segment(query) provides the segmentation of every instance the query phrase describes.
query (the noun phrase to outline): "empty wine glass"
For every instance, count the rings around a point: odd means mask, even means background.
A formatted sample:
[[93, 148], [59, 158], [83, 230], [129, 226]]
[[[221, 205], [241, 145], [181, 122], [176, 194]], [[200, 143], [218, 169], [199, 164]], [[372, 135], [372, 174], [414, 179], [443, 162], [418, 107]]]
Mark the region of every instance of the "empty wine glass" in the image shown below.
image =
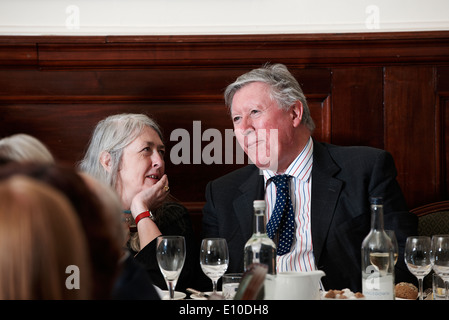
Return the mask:
[[398, 258], [398, 244], [397, 239], [393, 230], [385, 230], [386, 233], [390, 238], [394, 248], [394, 264], [396, 265]]
[[417, 277], [419, 284], [419, 299], [423, 301], [423, 280], [426, 275], [432, 270], [431, 257], [431, 241], [430, 237], [422, 236], [413, 236], [407, 238], [405, 248], [404, 256], [407, 267], [410, 272]]
[[201, 246], [200, 257], [200, 264], [203, 272], [212, 280], [213, 288], [213, 292], [216, 293], [217, 291], [217, 282], [223, 275], [226, 271], [228, 267], [229, 260], [229, 256], [227, 244], [226, 240], [222, 238], [207, 238], [202, 240]]
[[432, 243], [431, 247], [432, 253], [431, 255], [432, 267], [435, 273], [441, 277], [445, 282], [445, 299], [449, 301], [449, 239], [449, 235], [434, 235], [432, 238]]
[[169, 293], [169, 299], [174, 300], [175, 287], [184, 264], [186, 252], [185, 240], [183, 236], [158, 236], [157, 241], [156, 256], [159, 267], [166, 281]]

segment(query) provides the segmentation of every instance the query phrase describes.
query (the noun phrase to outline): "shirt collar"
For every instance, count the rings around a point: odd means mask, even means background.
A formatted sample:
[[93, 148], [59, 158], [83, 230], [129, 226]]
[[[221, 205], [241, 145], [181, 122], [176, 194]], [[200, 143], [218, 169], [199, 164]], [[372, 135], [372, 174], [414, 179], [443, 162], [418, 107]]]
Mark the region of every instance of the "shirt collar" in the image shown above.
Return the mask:
[[[290, 165], [287, 169], [284, 174], [287, 174], [292, 176], [303, 181], [307, 181], [310, 177], [311, 173], [311, 169], [313, 161], [313, 139], [310, 137], [306, 145], [303, 149]], [[266, 169], [262, 171], [264, 176], [265, 185], [267, 185], [268, 180], [272, 177], [276, 175], [276, 173], [270, 170]]]

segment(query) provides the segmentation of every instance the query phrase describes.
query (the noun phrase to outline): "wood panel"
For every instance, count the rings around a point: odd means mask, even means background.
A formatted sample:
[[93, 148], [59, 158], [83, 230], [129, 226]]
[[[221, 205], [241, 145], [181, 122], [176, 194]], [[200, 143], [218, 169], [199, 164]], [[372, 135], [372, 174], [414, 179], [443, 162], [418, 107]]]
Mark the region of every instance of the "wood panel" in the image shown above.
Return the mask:
[[449, 192], [449, 94], [447, 93], [443, 96], [439, 96], [439, 103], [436, 105], [440, 108], [437, 110], [436, 133], [436, 142], [437, 152], [436, 156], [437, 164], [437, 190], [439, 190], [442, 197], [448, 196]]
[[431, 200], [438, 194], [437, 185], [437, 164], [435, 138], [435, 121], [436, 117], [435, 110], [435, 95], [436, 83], [435, 71], [434, 67], [416, 66], [400, 66], [398, 67], [387, 67], [385, 73], [385, 148], [393, 153], [398, 169], [398, 179], [405, 192], [407, 199], [422, 199]]
[[79, 44], [55, 43], [55, 40], [39, 45], [39, 66], [46, 67], [74, 66], [79, 67], [119, 66], [126, 67], [181, 66], [206, 66], [245, 65], [256, 66], [269, 61], [276, 61], [291, 65], [333, 65], [350, 64], [421, 63], [431, 60], [435, 62], [447, 62], [447, 56], [440, 47], [449, 45], [445, 32], [422, 32], [420, 33], [380, 33], [358, 34], [273, 35], [191, 36], [182, 37], [176, 36], [149, 36], [131, 37], [109, 36], [105, 38], [105, 45], [100, 50], [97, 44]]
[[[47, 144], [58, 160], [68, 163], [75, 163], [81, 159], [93, 128], [98, 121], [111, 114], [125, 112], [143, 112], [153, 117], [163, 129], [168, 152], [166, 165], [173, 193], [182, 201], [204, 202], [204, 189], [208, 181], [249, 163], [247, 157], [242, 160], [232, 155], [238, 144], [229, 135], [232, 130], [232, 124], [222, 96], [225, 87], [239, 75], [249, 69], [238, 68], [206, 70], [200, 69], [188, 70], [176, 68], [167, 70], [128, 70], [124, 69], [116, 70], [0, 70], [0, 119], [3, 124], [0, 128], [0, 137], [19, 132], [25, 132], [35, 136]], [[292, 68], [292, 72], [304, 84], [304, 90], [309, 97], [309, 102], [312, 113], [318, 120], [315, 134], [318, 138], [329, 141], [330, 131], [330, 106], [328, 98], [330, 93], [330, 69], [308, 69]], [[206, 139], [203, 135], [206, 130], [215, 130], [222, 139], [221, 146], [221, 162], [217, 161], [211, 164], [205, 162], [201, 153], [212, 141]], [[189, 142], [191, 154], [188, 162], [175, 163], [171, 158], [171, 149], [183, 140], [179, 138], [171, 138], [172, 133], [180, 129], [185, 130]], [[225, 156], [230, 154], [233, 159], [230, 163], [225, 161]], [[226, 141], [232, 141], [231, 149], [227, 148]], [[194, 148], [199, 150], [201, 154], [194, 154]], [[192, 182], [186, 187], [186, 181]]]
[[435, 129], [436, 129], [437, 170], [437, 188], [440, 192], [441, 197], [448, 199], [449, 191], [449, 67], [439, 67], [437, 70], [437, 96]]
[[[74, 164], [80, 159], [95, 124], [108, 115], [121, 112], [144, 112], [154, 117], [163, 127], [168, 151], [167, 170], [173, 192], [192, 212], [199, 224], [206, 182], [241, 166], [236, 157], [227, 162], [209, 164], [199, 155], [216, 141], [203, 136], [204, 132], [216, 133], [224, 140], [232, 127], [222, 96], [224, 89], [239, 75], [266, 62], [284, 62], [302, 85], [317, 127], [314, 136], [318, 140], [347, 145], [367, 145], [388, 150], [394, 155], [398, 169], [398, 178], [410, 208], [434, 201], [448, 199], [449, 126], [449, 31], [427, 32], [344, 34], [184, 36], [96, 36], [92, 37], [36, 36], [0, 36], [0, 137], [19, 132], [31, 133], [46, 143], [59, 160]], [[175, 163], [169, 152], [181, 142], [171, 136], [179, 128], [190, 136], [189, 145], [201, 152], [190, 156], [190, 163]], [[221, 140], [221, 158], [225, 157], [228, 147]]]
[[336, 68], [333, 70], [332, 93], [333, 104], [332, 131], [332, 143], [343, 145], [366, 145], [384, 149], [383, 136], [384, 136], [383, 113], [383, 68], [379, 67], [350, 67], [348, 68]]

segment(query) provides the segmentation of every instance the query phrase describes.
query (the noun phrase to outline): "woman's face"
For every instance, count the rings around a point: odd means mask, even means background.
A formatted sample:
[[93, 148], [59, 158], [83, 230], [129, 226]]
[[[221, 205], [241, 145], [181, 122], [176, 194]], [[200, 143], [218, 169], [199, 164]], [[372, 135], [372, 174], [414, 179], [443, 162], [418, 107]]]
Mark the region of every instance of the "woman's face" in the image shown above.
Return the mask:
[[124, 149], [122, 159], [121, 166], [118, 173], [118, 182], [117, 189], [121, 197], [124, 204], [130, 204], [135, 195], [144, 189], [152, 186], [165, 174], [165, 163], [164, 161], [165, 147], [156, 131], [150, 127], [146, 127], [136, 139]]

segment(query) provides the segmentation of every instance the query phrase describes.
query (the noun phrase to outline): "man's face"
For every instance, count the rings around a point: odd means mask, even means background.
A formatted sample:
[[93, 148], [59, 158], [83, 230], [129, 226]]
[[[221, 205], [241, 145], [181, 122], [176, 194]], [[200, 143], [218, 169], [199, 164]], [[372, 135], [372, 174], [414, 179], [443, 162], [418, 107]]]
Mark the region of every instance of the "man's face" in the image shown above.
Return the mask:
[[280, 109], [276, 101], [270, 97], [270, 90], [267, 84], [260, 82], [253, 82], [238, 90], [233, 97], [231, 114], [236, 137], [239, 143], [252, 162], [262, 169], [269, 169], [276, 172], [286, 164], [286, 162], [290, 161], [287, 155], [291, 153], [292, 144], [294, 135], [294, 129], [292, 117], [292, 112]]

